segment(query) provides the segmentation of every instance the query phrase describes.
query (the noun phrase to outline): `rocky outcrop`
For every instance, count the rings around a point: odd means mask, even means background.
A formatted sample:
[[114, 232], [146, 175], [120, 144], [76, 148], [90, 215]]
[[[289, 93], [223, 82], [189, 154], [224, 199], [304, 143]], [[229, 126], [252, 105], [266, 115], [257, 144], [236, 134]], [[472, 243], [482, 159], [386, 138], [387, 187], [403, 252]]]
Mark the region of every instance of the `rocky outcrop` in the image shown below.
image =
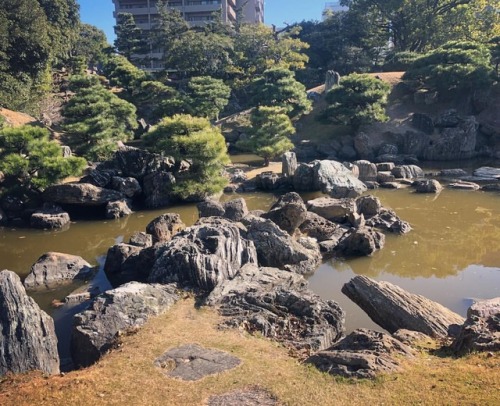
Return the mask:
[[241, 198], [237, 198], [224, 203], [223, 205], [224, 211], [224, 217], [232, 221], [240, 221], [248, 214], [248, 210], [245, 199]]
[[123, 272], [124, 265], [127, 261], [131, 262], [141, 252], [143, 248], [134, 245], [126, 244], [121, 243], [113, 246], [109, 248], [107, 254], [104, 266], [104, 270], [106, 274], [110, 276], [114, 274], [118, 274]]
[[46, 203], [42, 208], [36, 211], [31, 215], [30, 220], [30, 227], [38, 229], [57, 229], [62, 228], [70, 223], [70, 215], [59, 206]]
[[398, 234], [405, 234], [411, 231], [412, 229], [411, 225], [407, 222], [399, 218], [394, 211], [390, 210], [391, 209], [382, 208], [379, 213], [367, 219], [365, 224], [370, 227], [373, 227], [385, 231], [392, 232]]
[[122, 177], [114, 176], [111, 180], [112, 189], [116, 190], [120, 192], [128, 198], [132, 198], [137, 196], [142, 193], [142, 189], [138, 180], [132, 177]]
[[307, 238], [303, 238], [296, 240], [270, 220], [259, 218], [253, 216], [249, 216], [243, 220], [247, 228], [246, 238], [254, 242], [257, 252], [259, 265], [279, 268], [302, 274], [313, 273], [321, 263], [321, 256], [318, 245], [313, 239]]
[[338, 232], [339, 226], [333, 222], [328, 220], [321, 216], [312, 212], [307, 212], [305, 221], [301, 224], [299, 228], [302, 233], [310, 237], [315, 239], [320, 242], [328, 240], [334, 237]]
[[143, 184], [144, 204], [149, 208], [158, 208], [167, 206], [175, 201], [172, 190], [174, 183], [175, 185], [176, 180], [173, 174], [169, 172], [159, 171], [161, 172], [155, 172], [148, 174], [144, 177]]
[[462, 325], [457, 336], [452, 345], [453, 350], [458, 353], [468, 353], [474, 351], [500, 351], [500, 297], [492, 299], [479, 301], [475, 303], [468, 309], [466, 322]]
[[339, 223], [347, 222], [349, 214], [353, 213], [357, 211], [356, 203], [354, 199], [347, 198], [343, 199], [338, 199], [326, 197], [323, 197], [314, 199], [307, 202], [307, 209], [312, 212], [328, 220]]
[[213, 217], [211, 216], [219, 217], [223, 217], [225, 213], [224, 206], [220, 203], [214, 200], [208, 199], [197, 204], [198, 213], [200, 218], [205, 217]]
[[31, 268], [29, 274], [24, 281], [24, 286], [28, 289], [51, 288], [65, 283], [69, 283], [75, 280], [87, 280], [93, 275], [94, 269], [89, 263], [82, 258], [78, 256], [55, 252], [49, 252], [42, 255]]
[[262, 215], [263, 218], [269, 219], [279, 226], [283, 230], [292, 235], [299, 226], [305, 221], [307, 213], [307, 209], [301, 197], [295, 192], [290, 192], [280, 197], [278, 201], [274, 204], [268, 212]]
[[121, 193], [114, 190], [101, 188], [88, 183], [69, 183], [65, 184], [62, 184], [50, 186], [43, 192], [42, 197], [45, 201], [60, 204], [68, 204], [86, 206], [100, 206], [105, 205], [109, 202], [123, 199], [124, 197]]
[[197, 223], [178, 234], [170, 241], [159, 247], [157, 253], [157, 258], [148, 281], [162, 283], [177, 282], [210, 291], [225, 280], [233, 278], [246, 263], [257, 263], [257, 255], [254, 244], [241, 236], [240, 229], [236, 224], [221, 218], [212, 217], [202, 219]]
[[179, 214], [175, 213], [167, 213], [157, 217], [150, 222], [146, 227], [146, 232], [152, 236], [154, 243], [171, 241], [172, 237], [187, 227], [182, 221]]
[[129, 244], [132, 245], [140, 247], [145, 248], [151, 247], [153, 244], [153, 236], [150, 234], [143, 232], [136, 232], [131, 236], [129, 240]]
[[357, 197], [367, 190], [366, 185], [354, 176], [352, 172], [339, 162], [333, 161], [326, 160], [322, 161], [313, 161], [313, 174], [314, 172], [313, 182], [315, 189], [320, 190], [334, 198]]
[[363, 329], [358, 329], [353, 332], [326, 351], [322, 351], [308, 358], [306, 362], [314, 365], [321, 371], [349, 378], [357, 378], [372, 379], [382, 373], [389, 373], [401, 371], [401, 357], [413, 358], [413, 354], [410, 348], [399, 341], [384, 333]]
[[369, 162], [371, 161], [363, 160], [357, 160], [359, 161], [354, 161], [353, 164], [357, 166], [359, 170], [359, 174], [358, 179], [364, 182], [365, 181], [376, 181], [378, 172], [376, 164]]
[[8, 372], [21, 373], [33, 370], [40, 370], [47, 374], [59, 374], [59, 356], [57, 350], [57, 340], [52, 318], [42, 311], [32, 298], [28, 296], [18, 276], [12, 272], [5, 270], [0, 273], [0, 377]]
[[414, 188], [416, 193], [432, 193], [436, 194], [440, 193], [443, 189], [442, 185], [437, 180], [433, 179], [425, 179], [423, 180], [418, 180], [412, 183], [412, 185]]
[[433, 337], [446, 337], [450, 331], [450, 327], [454, 328], [464, 322], [463, 318], [445, 307], [422, 296], [410, 293], [399, 287], [387, 282], [378, 282], [365, 276], [356, 276], [342, 287], [342, 292], [362, 308], [374, 322], [391, 333], [395, 332], [401, 328], [417, 331]]
[[258, 189], [265, 191], [272, 191], [285, 190], [289, 188], [289, 179], [284, 176], [285, 175], [275, 173], [271, 171], [267, 171], [261, 173], [256, 176], [255, 184]]
[[160, 155], [151, 153], [141, 149], [126, 146], [122, 146], [116, 153], [112, 163], [120, 170], [124, 177], [132, 177], [141, 180], [147, 175], [156, 172], [164, 171], [166, 172], [174, 170], [175, 161], [170, 157], [164, 157]]
[[324, 301], [307, 288], [307, 282], [302, 276], [274, 268], [259, 268], [254, 265], [246, 265], [234, 279], [226, 281], [215, 288], [206, 300], [206, 305], [219, 305], [219, 312], [227, 318], [222, 325], [238, 328], [242, 327], [252, 333], [258, 332], [264, 336], [281, 342], [290, 347], [303, 351], [311, 350], [315, 351], [327, 348], [342, 336], [344, 329], [345, 314], [338, 304], [332, 301]]
[[133, 213], [131, 206], [132, 206], [132, 202], [128, 199], [121, 199], [123, 200], [112, 201], [107, 203], [105, 210], [105, 217], [109, 219], [116, 219], [128, 216]]
[[104, 354], [116, 345], [119, 334], [141, 326], [152, 316], [157, 315], [169, 309], [179, 298], [173, 285], [144, 284], [136, 282], [131, 282], [113, 290], [108, 291], [95, 298], [89, 309], [75, 315], [71, 339], [71, 352], [74, 363], [78, 367], [85, 367], [94, 363]]

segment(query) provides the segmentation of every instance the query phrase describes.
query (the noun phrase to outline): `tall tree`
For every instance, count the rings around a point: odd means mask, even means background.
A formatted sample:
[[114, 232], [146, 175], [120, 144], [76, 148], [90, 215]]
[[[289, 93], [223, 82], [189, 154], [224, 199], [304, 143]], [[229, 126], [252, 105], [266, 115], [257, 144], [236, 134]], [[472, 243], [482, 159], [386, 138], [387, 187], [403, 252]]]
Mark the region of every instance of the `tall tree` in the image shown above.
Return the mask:
[[106, 56], [106, 52], [110, 47], [107, 41], [106, 35], [103, 31], [92, 25], [86, 24], [81, 24], [78, 39], [75, 44], [72, 51], [72, 58], [80, 60], [84, 67], [92, 65], [96, 65], [103, 62]]
[[132, 14], [128, 13], [119, 13], [117, 16], [117, 25], [113, 28], [115, 29], [116, 37], [114, 44], [118, 52], [132, 62], [138, 61], [139, 55], [147, 53], [147, 44], [142, 31], [137, 25]]
[[222, 80], [212, 78], [208, 76], [190, 78], [188, 85], [191, 107], [195, 115], [197, 115], [211, 119], [218, 120], [220, 113], [228, 103], [231, 92], [231, 88], [225, 84]]

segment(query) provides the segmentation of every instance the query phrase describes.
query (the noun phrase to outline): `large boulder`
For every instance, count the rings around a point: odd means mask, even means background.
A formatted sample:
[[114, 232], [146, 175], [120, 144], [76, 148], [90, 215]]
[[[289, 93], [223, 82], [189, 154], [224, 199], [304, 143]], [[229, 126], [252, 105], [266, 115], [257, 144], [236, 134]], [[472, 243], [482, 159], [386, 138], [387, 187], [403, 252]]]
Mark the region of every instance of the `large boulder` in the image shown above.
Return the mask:
[[300, 163], [295, 171], [292, 182], [294, 187], [295, 191], [300, 192], [315, 191], [320, 189], [316, 189], [313, 181], [314, 179], [314, 172], [312, 164]]
[[295, 192], [290, 192], [280, 197], [278, 201], [274, 204], [268, 212], [262, 215], [263, 218], [269, 219], [279, 226], [283, 230], [292, 235], [295, 231], [304, 221], [307, 215], [307, 209], [301, 197]]
[[99, 170], [93, 169], [86, 175], [80, 179], [80, 183], [88, 183], [101, 188], [105, 188], [110, 185], [111, 179], [113, 175], [113, 171], [105, 170]]
[[338, 225], [315, 213], [311, 212], [306, 212], [306, 219], [302, 223], [299, 228], [302, 233], [312, 238], [314, 238], [319, 242], [331, 239], [333, 237], [337, 234], [339, 227]]
[[412, 185], [415, 189], [416, 194], [417, 193], [432, 193], [436, 194], [440, 193], [443, 189], [443, 188], [439, 181], [438, 181], [434, 179], [423, 179], [421, 180], [417, 180], [412, 183]]
[[378, 197], [370, 195], [366, 196], [362, 196], [356, 199], [355, 204], [356, 202], [357, 213], [362, 215], [366, 218], [370, 218], [381, 213], [382, 207], [381, 201]]
[[71, 338], [71, 354], [76, 367], [85, 367], [94, 363], [105, 353], [116, 346], [119, 334], [140, 327], [152, 316], [165, 312], [179, 299], [174, 285], [143, 284], [136, 282], [131, 282], [113, 290], [108, 291], [95, 298], [89, 309], [75, 315]]
[[368, 256], [381, 249], [382, 249], [385, 243], [385, 235], [369, 227], [364, 227], [362, 226], [356, 229], [352, 229], [348, 232], [345, 235], [339, 242], [335, 250], [338, 256], [350, 258], [348, 257]]
[[353, 162], [353, 164], [357, 166], [359, 171], [359, 174], [358, 179], [364, 182], [365, 181], [376, 181], [378, 172], [377, 165], [366, 160], [358, 160]]
[[63, 253], [53, 252], [49, 252], [42, 255], [31, 268], [29, 274], [24, 281], [25, 289], [51, 288], [65, 283], [69, 283], [75, 280], [85, 280], [89, 278], [93, 275], [94, 269], [89, 263], [82, 258], [78, 256]]
[[293, 152], [285, 152], [282, 157], [282, 173], [285, 177], [290, 178], [292, 178], [298, 166], [296, 154]]
[[385, 231], [392, 232], [398, 234], [405, 234], [411, 231], [412, 229], [411, 225], [407, 222], [399, 218], [394, 211], [386, 208], [381, 208], [379, 213], [371, 217], [367, 218], [366, 223], [367, 226], [376, 228]]
[[142, 149], [135, 148], [127, 146], [122, 146], [115, 154], [113, 162], [123, 174], [126, 177], [132, 177], [141, 180], [147, 175], [155, 172], [166, 171], [172, 171], [176, 162], [170, 157], [164, 157], [158, 154], [151, 153]]
[[104, 270], [108, 276], [111, 275], [121, 273], [123, 266], [127, 260], [130, 260], [130, 258], [136, 256], [141, 252], [143, 248], [135, 245], [125, 244], [121, 243], [113, 246], [108, 249], [104, 266]]
[[234, 279], [228, 280], [216, 287], [204, 302], [209, 305], [218, 305], [220, 313], [227, 318], [222, 324], [231, 327], [243, 328], [252, 333], [258, 332], [266, 337], [272, 338], [290, 347], [303, 351], [315, 351], [327, 348], [340, 339], [344, 331], [345, 314], [336, 302], [323, 300], [308, 289], [307, 281], [300, 275], [274, 268], [259, 268], [254, 265], [245, 265]]
[[424, 176], [424, 173], [422, 169], [416, 165], [401, 165], [393, 168], [391, 172], [396, 178], [409, 179], [415, 179], [420, 178]]
[[[31, 215], [30, 220], [30, 227], [38, 229], [57, 229], [62, 228], [70, 223], [70, 217], [68, 213], [64, 211], [61, 207], [52, 204], [46, 203], [42, 208], [36, 211]], [[1, 218], [0, 221], [1, 224]]]
[[144, 177], [143, 184], [143, 192], [145, 199], [144, 201], [147, 208], [158, 208], [168, 206], [175, 200], [172, 189], [176, 181], [174, 175], [169, 172], [161, 171], [148, 174]]
[[391, 333], [393, 333], [402, 328], [417, 331], [437, 338], [446, 337], [457, 325], [461, 325], [465, 321], [462, 317], [441, 305], [420, 295], [410, 293], [399, 287], [388, 282], [378, 282], [365, 276], [356, 276], [342, 287], [342, 292], [362, 308], [374, 322]]
[[223, 217], [225, 213], [225, 209], [223, 205], [219, 202], [211, 199], [207, 199], [197, 204], [198, 213], [200, 218], [205, 217], [210, 217], [214, 216], [219, 217]]
[[479, 301], [475, 303], [468, 309], [466, 322], [462, 325], [458, 335], [453, 342], [452, 347], [457, 353], [466, 353], [474, 351], [500, 351], [500, 297], [492, 299]]
[[314, 176], [313, 180], [315, 189], [318, 189], [334, 198], [357, 197], [367, 190], [366, 185], [358, 179], [356, 177], [351, 171], [342, 164], [338, 162], [329, 160], [324, 160], [322, 161], [314, 161], [313, 166]]
[[152, 235], [153, 241], [155, 243], [162, 242], [166, 242], [172, 239], [172, 237], [181, 231], [186, 228], [186, 226], [181, 219], [179, 214], [175, 213], [167, 213], [157, 217], [150, 222], [146, 227], [146, 232]]
[[225, 280], [233, 278], [246, 263], [257, 263], [257, 254], [254, 244], [242, 237], [238, 225], [222, 218], [211, 217], [202, 219], [197, 223], [178, 234], [170, 241], [158, 248], [157, 258], [148, 281], [162, 283], [177, 282], [210, 291]]
[[88, 183], [69, 183], [50, 186], [41, 194], [44, 201], [60, 204], [68, 204], [84, 206], [101, 206], [105, 205], [109, 202], [123, 199], [124, 198], [123, 194], [117, 191], [98, 187]]
[[314, 272], [321, 263], [321, 256], [318, 245], [314, 239], [308, 238], [302, 238], [298, 240], [293, 239], [289, 234], [270, 220], [253, 216], [249, 216], [243, 220], [247, 228], [246, 238], [254, 242], [257, 252], [259, 265], [279, 268], [302, 274], [306, 274]]
[[230, 220], [235, 221], [240, 221], [248, 214], [248, 210], [245, 199], [241, 198], [237, 198], [226, 202], [223, 204], [224, 212], [224, 217]]
[[59, 374], [59, 356], [57, 350], [57, 339], [53, 319], [40, 309], [33, 299], [28, 296], [18, 276], [13, 272], [5, 270], [0, 273], [0, 333], [0, 377], [8, 372], [21, 373], [33, 370], [40, 370], [47, 374]]
[[382, 373], [401, 372], [401, 357], [413, 358], [412, 350], [406, 345], [386, 334], [365, 329], [358, 329], [353, 332], [336, 344], [325, 351], [322, 351], [308, 358], [305, 362], [315, 365], [320, 371], [327, 372], [333, 375], [339, 375], [348, 378], [365, 378], [372, 379]]
[[312, 212], [333, 222], [342, 223], [347, 221], [349, 214], [357, 212], [356, 201], [350, 198], [341, 199], [337, 199], [329, 197], [322, 197], [311, 200], [307, 202], [307, 209]]
[[138, 180], [132, 177], [123, 177], [113, 176], [111, 182], [112, 188], [124, 194], [126, 197], [131, 198], [138, 196], [142, 193], [142, 189]]

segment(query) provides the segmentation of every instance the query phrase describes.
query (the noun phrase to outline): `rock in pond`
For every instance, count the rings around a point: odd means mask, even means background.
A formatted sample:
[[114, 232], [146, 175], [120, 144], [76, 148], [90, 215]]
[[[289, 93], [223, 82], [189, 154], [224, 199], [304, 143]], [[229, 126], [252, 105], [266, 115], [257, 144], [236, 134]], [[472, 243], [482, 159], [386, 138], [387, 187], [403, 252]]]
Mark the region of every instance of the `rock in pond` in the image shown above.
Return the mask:
[[342, 292], [362, 308], [374, 322], [391, 333], [393, 333], [402, 328], [417, 331], [436, 338], [446, 337], [459, 325], [463, 324], [464, 320], [462, 317], [441, 305], [420, 295], [410, 293], [399, 287], [388, 282], [378, 282], [365, 276], [356, 276], [342, 287]]
[[419, 166], [413, 165], [400, 165], [402, 166], [397, 166], [392, 169], [391, 173], [397, 178], [409, 179], [413, 179], [420, 178], [424, 176], [424, 172], [423, 171]]
[[223, 217], [225, 213], [225, 209], [223, 205], [219, 202], [211, 199], [207, 199], [197, 204], [198, 213], [200, 218], [205, 217], [210, 217], [214, 216], [219, 217]]
[[352, 198], [357, 197], [367, 190], [366, 185], [361, 181], [347, 168], [339, 162], [327, 160], [321, 161], [313, 161], [313, 168], [314, 176], [313, 180], [315, 188], [335, 198], [344, 198], [348, 197]]
[[436, 194], [440, 193], [443, 189], [442, 185], [437, 180], [433, 179], [426, 179], [424, 180], [416, 180], [412, 185], [415, 189], [416, 194], [417, 193], [432, 193]]
[[109, 219], [116, 219], [128, 216], [133, 213], [131, 206], [132, 206], [132, 202], [128, 199], [121, 199], [123, 200], [112, 201], [107, 203], [105, 210], [105, 217]]
[[116, 176], [112, 178], [112, 188], [124, 194], [128, 198], [132, 198], [137, 196], [142, 193], [142, 189], [137, 179], [130, 177], [125, 178]]
[[60, 204], [69, 204], [85, 206], [101, 206], [106, 204], [111, 201], [120, 200], [124, 198], [123, 194], [114, 190], [101, 188], [88, 183], [69, 183], [50, 186], [43, 192], [42, 197], [45, 201]]
[[62, 228], [70, 223], [70, 218], [69, 214], [60, 207], [56, 205], [48, 204], [46, 203], [42, 208], [36, 211], [31, 215], [30, 220], [30, 227], [38, 229], [57, 229]]
[[92, 303], [89, 309], [75, 315], [71, 338], [71, 352], [74, 363], [78, 367], [85, 367], [95, 363], [104, 354], [116, 345], [119, 333], [142, 326], [150, 317], [167, 311], [179, 298], [174, 285], [143, 284], [136, 282], [131, 282], [97, 296]]
[[52, 288], [65, 283], [69, 283], [75, 280], [85, 280], [89, 278], [93, 275], [94, 269], [89, 263], [82, 258], [78, 256], [63, 253], [53, 252], [49, 252], [42, 255], [31, 268], [29, 274], [24, 281], [24, 285], [26, 289]]
[[378, 250], [382, 249], [385, 243], [385, 235], [369, 227], [361, 227], [356, 229], [352, 229], [346, 233], [344, 237], [340, 240], [338, 245], [335, 250], [337, 255], [348, 258], [350, 257], [367, 256], [371, 255]]
[[171, 241], [172, 237], [187, 227], [182, 221], [179, 214], [175, 213], [167, 213], [157, 217], [150, 222], [146, 227], [146, 232], [152, 235], [153, 241], [154, 243]]
[[0, 272], [0, 331], [0, 377], [8, 372], [21, 373], [33, 370], [40, 370], [47, 374], [58, 374], [60, 361], [57, 349], [57, 338], [55, 332], [53, 319], [40, 309], [33, 299], [28, 296], [18, 276], [12, 272], [5, 270]]
[[245, 199], [241, 198], [236, 198], [238, 199], [233, 199], [223, 204], [224, 212], [223, 218], [224, 217], [232, 221], [240, 221], [248, 214], [248, 210]]
[[278, 201], [274, 204], [268, 212], [262, 215], [263, 218], [269, 219], [279, 226], [283, 230], [292, 235], [299, 226], [305, 221], [307, 214], [307, 209], [301, 197], [295, 192], [290, 192], [280, 197]]
[[328, 220], [339, 223], [343, 223], [347, 221], [350, 213], [354, 213], [357, 209], [355, 200], [350, 198], [338, 199], [327, 197], [322, 197], [307, 201], [307, 206], [308, 210]]

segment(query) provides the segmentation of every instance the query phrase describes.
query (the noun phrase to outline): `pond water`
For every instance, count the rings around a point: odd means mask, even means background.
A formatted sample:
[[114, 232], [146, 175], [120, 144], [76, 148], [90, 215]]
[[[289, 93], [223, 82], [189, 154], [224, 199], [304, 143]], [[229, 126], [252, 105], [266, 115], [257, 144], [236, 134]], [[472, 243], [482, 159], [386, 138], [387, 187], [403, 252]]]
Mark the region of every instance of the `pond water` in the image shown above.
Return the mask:
[[[373, 278], [392, 282], [412, 292], [421, 294], [438, 302], [463, 315], [473, 299], [484, 299], [500, 296], [500, 194], [493, 193], [450, 190], [446, 189], [438, 195], [414, 194], [411, 188], [395, 190], [380, 189], [371, 192], [380, 198], [384, 206], [394, 209], [401, 218], [411, 223], [413, 230], [405, 236], [387, 235], [384, 249], [370, 257], [347, 260], [333, 260], [323, 264], [309, 280], [311, 288], [323, 298], [337, 300], [347, 313], [347, 331], [360, 327], [374, 328], [379, 330], [359, 308], [340, 292], [342, 285], [355, 275], [366, 275]], [[80, 221], [72, 224], [68, 230], [55, 232], [18, 229], [0, 228], [0, 269], [10, 269], [25, 278], [32, 264], [45, 252], [57, 251], [81, 256], [92, 264], [102, 264], [108, 248], [117, 243], [128, 240], [135, 231], [144, 231], [147, 224], [154, 218], [166, 212], [178, 212], [186, 224], [191, 225], [198, 219], [195, 205], [184, 205], [161, 210], [137, 212], [127, 218], [111, 221]], [[71, 286], [63, 290], [33, 295], [42, 307], [53, 315], [57, 322], [67, 321], [70, 314], [52, 309], [50, 303], [54, 298], [61, 299], [75, 287]], [[244, 194], [249, 209], [268, 209], [276, 199], [274, 195], [262, 193]], [[224, 195], [225, 201], [239, 195]], [[105, 277], [100, 272], [100, 284], [105, 283]]]

